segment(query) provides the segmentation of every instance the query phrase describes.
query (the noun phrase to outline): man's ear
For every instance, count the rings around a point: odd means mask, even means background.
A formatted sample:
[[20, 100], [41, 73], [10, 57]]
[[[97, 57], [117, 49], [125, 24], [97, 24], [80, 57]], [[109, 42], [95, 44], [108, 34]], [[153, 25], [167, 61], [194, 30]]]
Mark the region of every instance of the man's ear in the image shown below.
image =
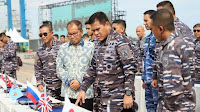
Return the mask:
[[160, 31], [164, 31], [165, 30], [163, 26], [159, 26]]
[[105, 24], [105, 26], [111, 26], [109, 22], [107, 21]]
[[123, 27], [122, 26], [122, 31], [125, 32], [125, 28]]
[[162, 26], [159, 26], [159, 27], [161, 34], [163, 34], [165, 30], [166, 29]]
[[80, 30], [81, 34], [82, 36], [83, 34], [83, 30]]

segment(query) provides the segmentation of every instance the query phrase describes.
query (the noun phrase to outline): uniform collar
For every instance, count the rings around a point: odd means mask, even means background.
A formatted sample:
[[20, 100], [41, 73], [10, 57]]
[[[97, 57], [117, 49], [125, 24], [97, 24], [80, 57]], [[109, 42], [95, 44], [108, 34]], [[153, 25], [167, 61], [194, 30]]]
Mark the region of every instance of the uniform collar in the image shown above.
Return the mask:
[[177, 17], [175, 21], [174, 19], [175, 24], [177, 22], [180, 22], [179, 18]]
[[[80, 42], [78, 45], [81, 45], [83, 48], [84, 44], [84, 40], [82, 38]], [[70, 40], [69, 45], [69, 46], [73, 45]]]
[[196, 43], [200, 42], [200, 40], [196, 39], [195, 42]]
[[168, 36], [167, 40], [159, 42], [162, 44], [162, 48], [163, 50], [165, 46], [169, 44], [167, 43], [169, 43], [173, 40], [175, 40], [173, 39], [177, 36], [175, 32], [171, 33], [169, 37]]
[[50, 46], [46, 46], [46, 44], [43, 44], [43, 47], [44, 49], [48, 47], [49, 48], [53, 47], [51, 46], [56, 46], [57, 42], [52, 36], [53, 40], [52, 38], [52, 44]]
[[106, 38], [107, 39], [105, 39], [99, 43], [101, 44], [99, 45], [104, 45], [105, 46], [109, 44], [107, 43], [109, 43], [112, 36], [114, 32], [113, 28], [112, 30], [111, 28], [110, 32]]

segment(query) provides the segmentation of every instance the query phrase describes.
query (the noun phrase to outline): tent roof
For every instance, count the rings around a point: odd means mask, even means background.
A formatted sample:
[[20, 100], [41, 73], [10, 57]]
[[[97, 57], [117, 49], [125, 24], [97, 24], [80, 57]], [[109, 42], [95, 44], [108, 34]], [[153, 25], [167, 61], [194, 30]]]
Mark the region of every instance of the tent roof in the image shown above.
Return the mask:
[[6, 34], [6, 35], [11, 37], [11, 40], [16, 43], [30, 42], [28, 41], [30, 40], [25, 39], [19, 34], [15, 28], [12, 30], [10, 28], [9, 32], [7, 29]]

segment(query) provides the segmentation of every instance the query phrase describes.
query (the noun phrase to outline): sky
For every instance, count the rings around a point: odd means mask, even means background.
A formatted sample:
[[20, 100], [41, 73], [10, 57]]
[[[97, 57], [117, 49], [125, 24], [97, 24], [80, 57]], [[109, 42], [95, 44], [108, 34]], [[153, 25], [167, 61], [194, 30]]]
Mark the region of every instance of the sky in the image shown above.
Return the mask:
[[[143, 25], [143, 13], [147, 10], [152, 9], [156, 10], [156, 4], [163, 0], [118, 0], [118, 10], [126, 11], [127, 13], [126, 18], [127, 28], [126, 32], [128, 36], [137, 37], [136, 32], [136, 27], [140, 25]], [[176, 15], [180, 20], [186, 24], [192, 29], [192, 28], [196, 23], [200, 23], [200, 10], [199, 8], [200, 0], [171, 0], [175, 8], [176, 14]], [[26, 15], [27, 23], [29, 24], [28, 27], [30, 27], [31, 34], [31, 38], [39, 38], [38, 35], [39, 31], [38, 14], [38, 6], [41, 5], [41, 1], [42, 1], [46, 4], [48, 4], [58, 2], [67, 1], [65, 0], [25, 0], [26, 2]], [[6, 6], [0, 6], [0, 29], [6, 29], [7, 27], [7, 10]], [[18, 0], [12, 0], [12, 6], [13, 10], [19, 10], [19, 7]], [[150, 31], [146, 31], [146, 35], [149, 35], [147, 34], [151, 32]], [[15, 11], [15, 14], [16, 12], [19, 16], [19, 12]], [[18, 17], [12, 17], [15, 18], [20, 18]]]

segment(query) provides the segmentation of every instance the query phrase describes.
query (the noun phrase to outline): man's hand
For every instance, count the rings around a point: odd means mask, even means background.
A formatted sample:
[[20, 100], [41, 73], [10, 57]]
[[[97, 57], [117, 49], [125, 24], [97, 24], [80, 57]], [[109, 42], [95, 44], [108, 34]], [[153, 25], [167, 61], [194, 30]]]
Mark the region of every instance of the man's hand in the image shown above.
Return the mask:
[[43, 87], [44, 89], [43, 85], [40, 84], [38, 87], [38, 91], [41, 92], [43, 92]]
[[153, 80], [151, 84], [153, 86], [151, 87], [157, 88], [157, 80]]
[[76, 80], [72, 80], [70, 83], [70, 88], [74, 90], [75, 91], [79, 89], [80, 87], [80, 85], [78, 81]]
[[21, 70], [20, 69], [19, 65], [17, 65], [17, 71]]
[[124, 104], [124, 106], [123, 104], [124, 109], [128, 109], [132, 107], [133, 105], [133, 100], [132, 95], [128, 96], [125, 94], [124, 97], [124, 102], [123, 100]]
[[85, 103], [85, 92], [84, 91], [80, 91], [77, 99], [75, 105], [77, 106], [80, 101], [80, 105], [83, 105], [81, 104]]
[[142, 88], [145, 89], [145, 83], [143, 81], [142, 86]]

